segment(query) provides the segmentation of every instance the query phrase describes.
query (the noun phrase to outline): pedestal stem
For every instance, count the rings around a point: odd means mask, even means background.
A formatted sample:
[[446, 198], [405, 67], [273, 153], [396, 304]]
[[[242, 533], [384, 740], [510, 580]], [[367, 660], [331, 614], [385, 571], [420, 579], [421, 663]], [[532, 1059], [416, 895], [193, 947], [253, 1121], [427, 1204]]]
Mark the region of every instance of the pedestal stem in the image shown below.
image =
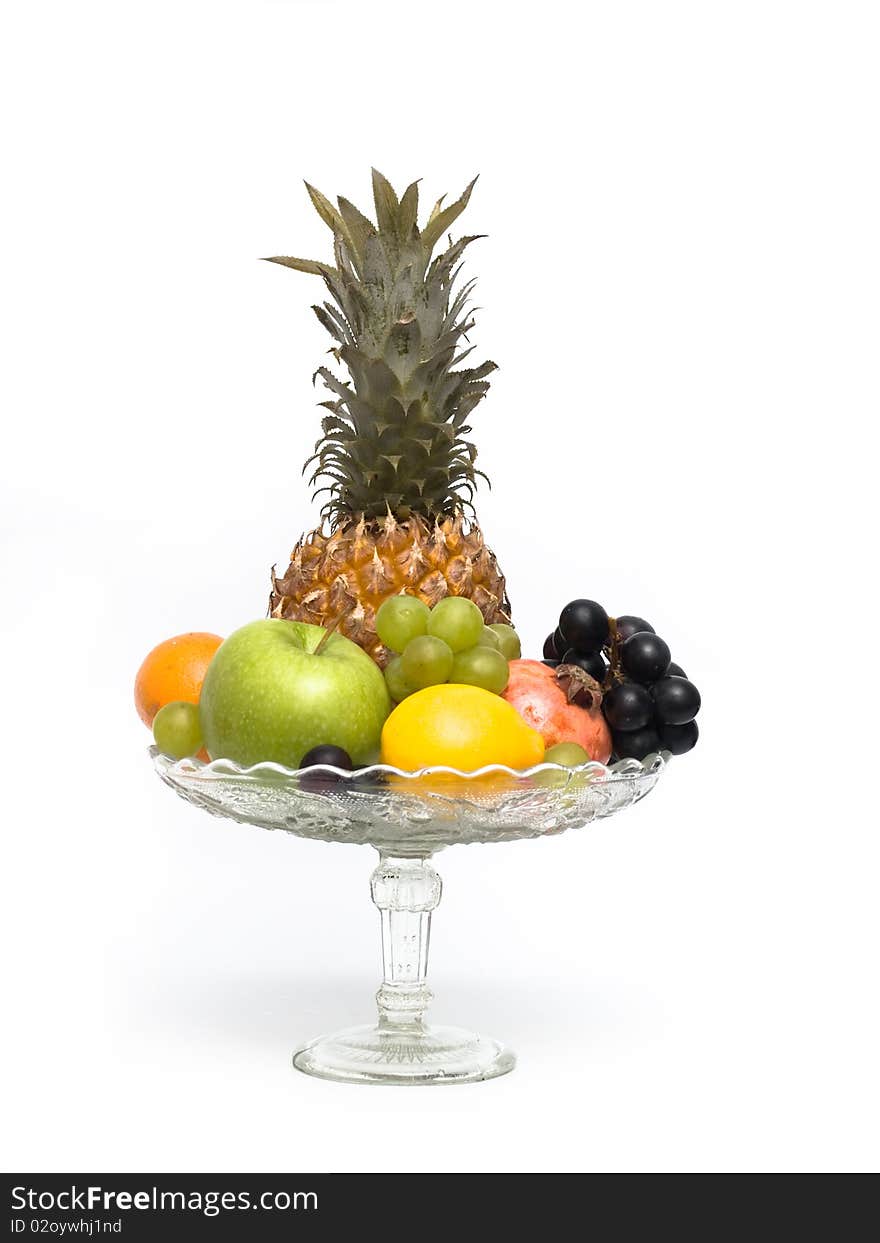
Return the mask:
[[417, 1029], [422, 1027], [424, 1015], [433, 996], [426, 982], [430, 936], [431, 913], [441, 900], [442, 882], [428, 860], [383, 855], [371, 878], [371, 894], [381, 916], [383, 980], [377, 995], [380, 1029]]
[[471, 1083], [505, 1074], [516, 1064], [513, 1054], [495, 1041], [458, 1027], [427, 1025], [424, 1017], [432, 997], [426, 981], [432, 910], [440, 903], [441, 881], [427, 859], [382, 855], [371, 879], [372, 898], [381, 913], [383, 980], [377, 995], [379, 1024], [352, 1028], [313, 1041], [294, 1055], [294, 1065], [304, 1073], [341, 1082], [397, 1085]]

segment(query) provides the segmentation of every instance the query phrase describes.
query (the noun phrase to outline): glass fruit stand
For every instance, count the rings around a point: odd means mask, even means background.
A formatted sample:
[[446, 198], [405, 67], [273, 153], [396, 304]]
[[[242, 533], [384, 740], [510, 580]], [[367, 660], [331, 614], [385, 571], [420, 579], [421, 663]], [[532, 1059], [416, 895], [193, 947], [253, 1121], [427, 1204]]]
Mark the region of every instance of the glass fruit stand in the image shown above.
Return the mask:
[[185, 800], [217, 816], [310, 839], [374, 846], [380, 859], [371, 877], [371, 897], [380, 912], [383, 976], [377, 995], [378, 1022], [318, 1038], [294, 1054], [294, 1067], [310, 1075], [341, 1082], [407, 1085], [473, 1082], [502, 1075], [515, 1067], [515, 1054], [495, 1040], [460, 1028], [428, 1025], [426, 1015], [432, 996], [426, 980], [432, 915], [441, 898], [442, 882], [431, 861], [436, 853], [455, 844], [505, 842], [560, 833], [612, 815], [642, 799], [656, 785], [669, 757], [663, 752], [606, 766], [592, 761], [574, 769], [546, 762], [523, 771], [493, 765], [467, 774], [442, 766], [409, 772], [383, 765], [350, 772], [324, 765], [297, 772], [269, 762], [245, 768], [230, 761], [173, 760], [151, 748], [158, 775]]

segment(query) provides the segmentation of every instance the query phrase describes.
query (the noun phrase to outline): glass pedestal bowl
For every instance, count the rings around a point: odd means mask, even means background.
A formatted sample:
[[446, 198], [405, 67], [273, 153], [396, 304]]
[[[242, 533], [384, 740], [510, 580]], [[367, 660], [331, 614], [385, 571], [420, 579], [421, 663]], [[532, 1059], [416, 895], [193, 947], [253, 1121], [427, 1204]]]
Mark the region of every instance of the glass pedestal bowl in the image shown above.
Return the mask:
[[350, 773], [325, 766], [297, 772], [269, 762], [244, 769], [231, 761], [172, 760], [151, 748], [158, 775], [184, 799], [218, 816], [311, 839], [373, 845], [380, 857], [371, 879], [371, 895], [381, 917], [383, 979], [377, 994], [378, 1022], [317, 1039], [293, 1055], [294, 1067], [310, 1075], [346, 1082], [407, 1085], [474, 1082], [504, 1074], [515, 1067], [515, 1054], [494, 1040], [459, 1028], [430, 1026], [425, 1017], [432, 995], [426, 983], [432, 912], [440, 901], [442, 884], [430, 861], [439, 850], [460, 843], [494, 843], [556, 834], [611, 815], [641, 800], [655, 785], [668, 760], [666, 752], [649, 756], [643, 761], [623, 760], [609, 767], [593, 762], [571, 770], [545, 763], [521, 772], [494, 765], [468, 774], [445, 768], [430, 768], [411, 773], [380, 765]]

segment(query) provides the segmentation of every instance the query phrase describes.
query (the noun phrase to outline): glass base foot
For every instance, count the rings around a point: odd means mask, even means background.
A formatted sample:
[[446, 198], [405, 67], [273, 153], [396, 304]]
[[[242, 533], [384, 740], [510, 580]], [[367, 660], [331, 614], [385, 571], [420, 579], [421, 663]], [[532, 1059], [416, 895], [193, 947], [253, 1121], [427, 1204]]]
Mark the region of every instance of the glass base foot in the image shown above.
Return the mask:
[[500, 1076], [515, 1068], [515, 1055], [494, 1040], [454, 1027], [382, 1028], [362, 1025], [314, 1041], [294, 1055], [293, 1064], [301, 1072], [325, 1079], [349, 1083], [369, 1083], [393, 1085], [422, 1085], [475, 1082]]

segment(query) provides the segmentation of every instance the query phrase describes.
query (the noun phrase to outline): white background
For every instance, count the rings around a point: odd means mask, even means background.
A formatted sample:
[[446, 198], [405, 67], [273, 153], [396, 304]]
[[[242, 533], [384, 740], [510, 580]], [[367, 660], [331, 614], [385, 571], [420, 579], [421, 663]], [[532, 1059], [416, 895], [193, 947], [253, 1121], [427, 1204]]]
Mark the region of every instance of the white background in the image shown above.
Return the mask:
[[[877, 7], [858, 3], [466, 4], [176, 3], [7, 3], [0, 42], [3, 142], [2, 730], [6, 994], [5, 1168], [204, 1171], [876, 1169], [878, 1158], [877, 834], [873, 800], [878, 652], [874, 552], [880, 206]], [[378, 927], [366, 884], [375, 856], [216, 821], [177, 800], [153, 775], [130, 687], [142, 656], [163, 637], [196, 628], [226, 633], [264, 612], [269, 570], [316, 515], [298, 469], [318, 433], [311, 374], [328, 345], [308, 306], [322, 291], [316, 279], [256, 262], [260, 254], [328, 255], [329, 235], [307, 202], [302, 178], [368, 206], [371, 162], [399, 185], [421, 176], [426, 201], [482, 173], [463, 227], [490, 235], [468, 251], [483, 311], [473, 340], [502, 366], [475, 420], [482, 461], [495, 485], [479, 497], [483, 526], [508, 575], [516, 621], [533, 655], [565, 600], [581, 594], [651, 618], [704, 693], [703, 739], [644, 803], [616, 820], [545, 842], [453, 849], [438, 859], [446, 891], [434, 925], [435, 1017], [488, 1030], [520, 1053], [514, 1075], [474, 1087], [420, 1092], [337, 1087], [293, 1073], [289, 1053], [308, 1037], [369, 1017], [378, 973]]]

